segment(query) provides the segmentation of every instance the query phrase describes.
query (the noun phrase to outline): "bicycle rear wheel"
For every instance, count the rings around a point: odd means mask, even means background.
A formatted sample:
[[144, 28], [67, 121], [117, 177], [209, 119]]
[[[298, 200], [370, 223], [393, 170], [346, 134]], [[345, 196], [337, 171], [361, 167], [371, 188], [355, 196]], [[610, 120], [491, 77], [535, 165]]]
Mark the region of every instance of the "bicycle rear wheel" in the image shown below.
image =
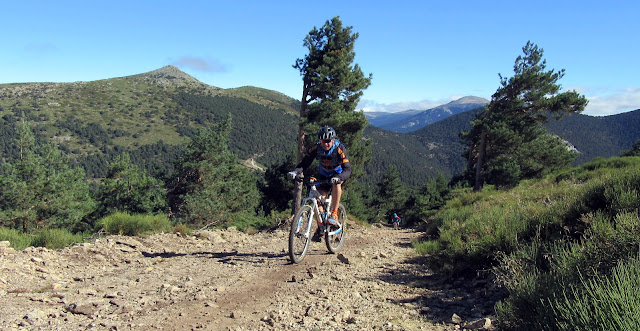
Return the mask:
[[333, 226], [329, 226], [328, 232], [325, 232], [325, 241], [327, 249], [332, 253], [337, 253], [341, 249], [344, 242], [346, 236], [347, 222], [347, 217], [346, 210], [341, 203], [338, 208], [339, 219], [338, 220], [342, 227], [339, 229]]
[[[313, 211], [310, 205], [302, 205], [294, 217], [291, 223], [291, 227], [289, 237], [289, 254], [290, 260], [294, 263], [300, 263], [304, 258], [308, 250], [313, 230], [313, 223], [310, 228], [308, 223], [312, 221], [312, 215]], [[311, 231], [307, 232], [308, 227]]]

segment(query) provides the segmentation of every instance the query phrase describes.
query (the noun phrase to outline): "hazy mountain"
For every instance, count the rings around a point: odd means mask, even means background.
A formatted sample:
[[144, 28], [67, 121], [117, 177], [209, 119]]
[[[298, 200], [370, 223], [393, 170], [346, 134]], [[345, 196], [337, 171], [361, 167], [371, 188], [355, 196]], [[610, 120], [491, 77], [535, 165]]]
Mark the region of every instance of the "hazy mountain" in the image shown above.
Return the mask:
[[482, 107], [490, 101], [483, 98], [471, 96], [467, 96], [460, 99], [426, 110], [410, 110], [396, 113], [376, 112], [365, 112], [365, 116], [369, 119], [371, 125], [376, 126], [383, 129], [401, 133], [405, 133], [414, 131], [446, 118], [475, 108]]
[[399, 112], [365, 112], [365, 115], [369, 121], [370, 125], [381, 128], [384, 128], [385, 124], [392, 122], [402, 121], [403, 120], [419, 113], [424, 112], [424, 110], [418, 110], [413, 109]]

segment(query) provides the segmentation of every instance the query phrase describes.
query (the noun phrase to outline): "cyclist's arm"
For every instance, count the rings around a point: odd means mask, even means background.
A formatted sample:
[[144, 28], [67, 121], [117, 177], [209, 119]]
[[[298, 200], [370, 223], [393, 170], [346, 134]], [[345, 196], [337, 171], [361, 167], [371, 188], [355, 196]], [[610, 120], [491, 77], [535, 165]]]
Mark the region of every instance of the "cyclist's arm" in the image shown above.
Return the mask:
[[341, 160], [341, 162], [342, 172], [336, 175], [336, 177], [340, 178], [341, 181], [346, 181], [350, 176], [352, 171], [350, 162], [347, 153], [346, 149], [342, 143], [339, 147], [339, 152], [338, 154]]
[[317, 149], [317, 145], [315, 145], [308, 149], [308, 150], [301, 161], [295, 168], [302, 168], [303, 170], [309, 167], [312, 163], [316, 157]]

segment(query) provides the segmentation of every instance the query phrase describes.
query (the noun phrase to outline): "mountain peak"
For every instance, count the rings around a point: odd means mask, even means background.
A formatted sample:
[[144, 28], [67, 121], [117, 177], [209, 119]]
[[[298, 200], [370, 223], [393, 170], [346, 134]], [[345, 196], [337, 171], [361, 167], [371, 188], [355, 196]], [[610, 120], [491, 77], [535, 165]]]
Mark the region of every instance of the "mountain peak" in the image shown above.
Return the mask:
[[454, 104], [467, 104], [471, 103], [474, 104], [478, 104], [489, 103], [489, 100], [485, 99], [481, 97], [471, 96], [466, 96], [451, 102], [449, 103]]
[[143, 76], [158, 79], [179, 80], [187, 82], [196, 82], [201, 83], [197, 79], [180, 70], [180, 69], [172, 65], [168, 65], [161, 68], [145, 73], [144, 73], [139, 76]]

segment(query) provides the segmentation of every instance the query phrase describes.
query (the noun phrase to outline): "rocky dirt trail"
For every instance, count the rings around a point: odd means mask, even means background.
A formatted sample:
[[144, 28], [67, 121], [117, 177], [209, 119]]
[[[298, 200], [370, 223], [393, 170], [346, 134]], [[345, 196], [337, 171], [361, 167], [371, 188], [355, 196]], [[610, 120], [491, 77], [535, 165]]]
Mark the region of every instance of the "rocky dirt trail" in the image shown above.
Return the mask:
[[14, 251], [4, 242], [0, 244], [0, 330], [146, 330], [153, 329], [176, 330], [417, 330], [494, 329], [492, 313], [500, 292], [487, 274], [469, 279], [446, 279], [430, 273], [414, 254], [410, 243], [422, 234], [409, 229], [395, 231], [386, 227], [365, 227], [351, 224], [342, 254], [328, 254], [324, 243], [312, 243], [311, 252], [301, 264], [291, 264], [286, 253], [288, 233], [285, 229], [250, 235], [232, 229], [197, 232], [194, 236], [159, 234], [143, 238], [135, 237], [109, 236], [61, 250], [36, 248]]

